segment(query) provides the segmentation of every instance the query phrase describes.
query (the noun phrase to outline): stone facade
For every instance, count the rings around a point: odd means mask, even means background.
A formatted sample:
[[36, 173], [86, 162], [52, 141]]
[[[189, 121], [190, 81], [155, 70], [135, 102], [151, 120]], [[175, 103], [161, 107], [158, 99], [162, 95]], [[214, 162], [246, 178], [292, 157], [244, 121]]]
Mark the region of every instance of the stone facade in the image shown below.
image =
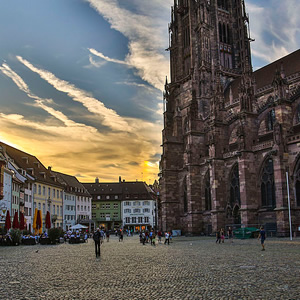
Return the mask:
[[170, 43], [171, 83], [166, 82], [164, 96], [165, 102], [163, 140], [163, 152], [160, 164], [160, 226], [162, 230], [179, 229], [188, 234], [210, 233], [228, 225], [236, 224], [253, 225], [264, 225], [281, 236], [288, 235], [289, 229], [287, 180], [288, 173], [293, 231], [297, 232], [300, 222], [300, 50], [295, 52], [256, 71], [252, 71], [248, 22], [244, 1], [228, 0], [175, 0], [171, 15], [170, 32]]

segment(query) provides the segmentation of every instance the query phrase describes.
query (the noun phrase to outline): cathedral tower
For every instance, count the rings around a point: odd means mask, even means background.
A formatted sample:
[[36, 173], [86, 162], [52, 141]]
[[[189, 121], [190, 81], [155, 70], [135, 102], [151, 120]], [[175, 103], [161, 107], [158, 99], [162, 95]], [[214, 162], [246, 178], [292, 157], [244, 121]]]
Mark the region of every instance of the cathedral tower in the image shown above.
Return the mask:
[[[179, 228], [186, 232], [193, 233], [202, 232], [205, 204], [199, 200], [204, 191], [205, 187], [199, 184], [206, 175], [213, 184], [221, 184], [215, 177], [220, 175], [219, 159], [222, 154], [222, 149], [216, 146], [216, 140], [220, 143], [226, 134], [226, 126], [224, 126], [224, 93], [234, 79], [244, 76], [251, 76], [252, 69], [250, 55], [250, 42], [248, 30], [248, 18], [243, 0], [175, 0], [171, 12], [171, 23], [169, 24], [170, 40], [169, 50], [170, 54], [171, 82], [166, 81], [164, 97], [165, 103], [163, 139], [163, 153], [161, 159], [161, 178], [160, 182], [162, 190], [161, 206], [162, 212], [162, 230], [168, 230], [174, 228]], [[222, 196], [216, 188], [210, 196], [215, 200], [213, 209], [217, 212], [222, 200]], [[207, 161], [211, 161], [211, 166], [202, 167]], [[215, 218], [220, 218], [216, 213]]]

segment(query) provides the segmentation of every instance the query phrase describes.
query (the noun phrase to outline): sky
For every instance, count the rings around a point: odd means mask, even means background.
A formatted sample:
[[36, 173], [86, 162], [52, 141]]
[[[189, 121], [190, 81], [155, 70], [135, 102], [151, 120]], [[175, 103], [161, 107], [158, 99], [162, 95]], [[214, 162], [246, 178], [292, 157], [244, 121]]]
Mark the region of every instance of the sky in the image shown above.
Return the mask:
[[[0, 140], [35, 156], [46, 166], [52, 166], [53, 170], [76, 176], [80, 182], [93, 182], [97, 176], [101, 182], [109, 182], [118, 181], [119, 176], [126, 180], [142, 180], [151, 185], [157, 177], [161, 152], [161, 132], [163, 128], [162, 93], [166, 76], [169, 76], [169, 53], [164, 50], [168, 47], [168, 27], [172, 0], [23, 0], [0, 1]], [[252, 63], [255, 70], [300, 48], [300, 20], [297, 14], [300, 9], [300, 0], [246, 0], [246, 8], [250, 18], [251, 37], [256, 40], [252, 43]]]

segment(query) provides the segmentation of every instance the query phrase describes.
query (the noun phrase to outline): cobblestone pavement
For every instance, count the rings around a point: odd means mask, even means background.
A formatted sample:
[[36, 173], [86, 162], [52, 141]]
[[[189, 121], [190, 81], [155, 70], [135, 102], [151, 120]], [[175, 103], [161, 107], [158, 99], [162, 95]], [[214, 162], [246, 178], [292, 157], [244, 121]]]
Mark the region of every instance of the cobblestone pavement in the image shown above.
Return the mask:
[[124, 242], [118, 242], [117, 237], [112, 237], [108, 244], [105, 240], [101, 248], [101, 259], [95, 259], [94, 244], [92, 240], [85, 244], [63, 244], [50, 246], [44, 245], [9, 247], [0, 247], [0, 299], [131, 299], [251, 299], [300, 299], [300, 238], [290, 242], [288, 239], [266, 239], [266, 251], [262, 252], [258, 240], [235, 240], [232, 244], [227, 240], [222, 244], [216, 244], [214, 238], [186, 237], [174, 238], [170, 245], [159, 244], [155, 248], [149, 244], [143, 245], [139, 243], [138, 236], [124, 238]]

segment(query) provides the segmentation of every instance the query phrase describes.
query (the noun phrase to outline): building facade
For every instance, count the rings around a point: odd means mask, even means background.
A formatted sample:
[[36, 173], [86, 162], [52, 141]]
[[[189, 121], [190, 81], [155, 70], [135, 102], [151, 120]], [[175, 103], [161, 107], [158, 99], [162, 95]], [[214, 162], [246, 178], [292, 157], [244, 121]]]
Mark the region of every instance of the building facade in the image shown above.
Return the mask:
[[91, 221], [91, 211], [92, 207], [91, 202], [91, 197], [83, 185], [79, 182], [75, 176], [68, 175], [63, 173], [51, 171], [51, 167], [47, 167], [51, 172], [57, 179], [60, 184], [64, 187], [63, 199], [63, 229], [66, 230], [70, 229], [70, 227], [78, 223], [80, 223], [88, 226], [91, 231], [92, 226]]
[[155, 221], [155, 202], [152, 190], [145, 184], [147, 183], [137, 181], [133, 182], [122, 181], [120, 176], [119, 182], [105, 183], [100, 183], [98, 178], [96, 178], [95, 183], [84, 183], [84, 185], [92, 196], [92, 216], [95, 221], [97, 227], [99, 226], [109, 230], [116, 230], [121, 228], [128, 229], [132, 229], [136, 231], [147, 229], [154, 227]]
[[254, 72], [252, 71], [248, 20], [244, 0], [175, 0], [171, 15], [170, 32], [170, 47], [171, 83], [166, 82], [164, 96], [165, 102], [163, 140], [163, 151], [160, 164], [161, 208], [161, 226], [163, 230], [180, 229], [185, 233], [194, 234], [204, 233], [209, 234], [227, 225], [263, 225], [276, 232], [278, 236], [286, 236], [289, 230], [288, 195], [289, 188], [293, 231], [297, 231], [300, 224], [300, 185], [299, 181], [300, 167], [299, 145], [300, 139], [300, 56], [299, 50]]

